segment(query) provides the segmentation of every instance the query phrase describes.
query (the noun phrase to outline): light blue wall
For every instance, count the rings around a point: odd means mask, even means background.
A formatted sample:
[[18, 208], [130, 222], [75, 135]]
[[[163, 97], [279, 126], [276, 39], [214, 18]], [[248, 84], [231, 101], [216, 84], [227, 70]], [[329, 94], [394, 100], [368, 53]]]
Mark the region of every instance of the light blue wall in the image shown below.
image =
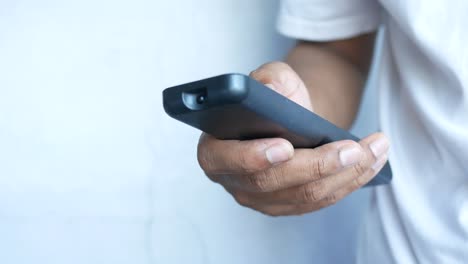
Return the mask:
[[[226, 72], [248, 72], [264, 62], [281, 59], [293, 43], [277, 34], [273, 28], [278, 2], [269, 0], [225, 0], [120, 1], [111, 0], [50, 1], [2, 1], [0, 5], [0, 263], [133, 263], [224, 263], [351, 263], [360, 216], [367, 203], [367, 192], [359, 191], [333, 207], [301, 217], [272, 218], [238, 206], [222, 188], [212, 183], [203, 175], [196, 162], [196, 145], [199, 132], [167, 117], [162, 109], [161, 92], [165, 87]], [[361, 136], [375, 129], [375, 104], [372, 100], [376, 93], [371, 88], [355, 131]]]

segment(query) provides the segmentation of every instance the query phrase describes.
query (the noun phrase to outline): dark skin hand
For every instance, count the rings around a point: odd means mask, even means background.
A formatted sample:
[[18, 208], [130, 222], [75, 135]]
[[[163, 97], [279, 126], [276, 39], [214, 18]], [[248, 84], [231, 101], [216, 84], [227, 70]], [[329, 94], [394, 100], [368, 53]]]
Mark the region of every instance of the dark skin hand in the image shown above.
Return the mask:
[[[388, 157], [389, 141], [383, 133], [374, 133], [358, 142], [347, 140], [334, 142], [312, 149], [294, 149], [290, 142], [281, 138], [272, 138], [241, 141], [235, 140], [220, 140], [202, 133], [198, 147], [198, 159], [202, 168], [210, 179], [222, 185], [240, 204], [272, 216], [305, 214], [334, 204], [370, 181], [384, 165]], [[250, 74], [250, 76], [310, 110], [315, 112], [341, 127], [347, 128], [352, 124], [359, 106], [372, 54], [374, 33], [351, 39], [326, 43], [300, 42], [290, 53], [286, 63], [276, 62], [264, 64]]]

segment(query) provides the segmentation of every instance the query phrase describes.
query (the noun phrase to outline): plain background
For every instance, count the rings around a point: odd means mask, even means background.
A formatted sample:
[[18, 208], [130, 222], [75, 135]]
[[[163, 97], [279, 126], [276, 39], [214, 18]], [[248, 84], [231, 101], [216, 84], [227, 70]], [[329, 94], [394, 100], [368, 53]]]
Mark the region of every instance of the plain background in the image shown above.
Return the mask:
[[[196, 148], [199, 132], [166, 116], [162, 109], [161, 92], [166, 87], [227, 72], [247, 73], [265, 62], [282, 59], [294, 42], [278, 35], [274, 29], [278, 2], [269, 0], [133, 1], [88, 0], [76, 1], [7, 1], [0, 2], [0, 262], [5, 264], [16, 263], [317, 263], [352, 263], [361, 216], [368, 203], [368, 190], [361, 190], [333, 207], [300, 217], [272, 218], [238, 206], [224, 190], [206, 179], [196, 163]], [[371, 84], [366, 93], [366, 99], [354, 132], [361, 136], [376, 130], [375, 88]]]

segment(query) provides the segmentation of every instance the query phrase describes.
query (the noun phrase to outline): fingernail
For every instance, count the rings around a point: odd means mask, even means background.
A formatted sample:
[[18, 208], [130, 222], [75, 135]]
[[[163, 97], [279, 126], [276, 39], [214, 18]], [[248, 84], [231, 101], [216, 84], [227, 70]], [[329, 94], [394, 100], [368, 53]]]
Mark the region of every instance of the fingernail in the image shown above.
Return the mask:
[[373, 164], [372, 169], [377, 172], [377, 171], [381, 169], [387, 161], [388, 155], [386, 154], [384, 154]]
[[384, 137], [380, 137], [380, 138], [371, 143], [369, 146], [372, 152], [376, 158], [379, 158], [382, 154], [386, 153], [389, 147], [389, 141]]
[[265, 153], [268, 160], [271, 164], [275, 164], [284, 162], [290, 160], [293, 155], [293, 151], [294, 151], [291, 145], [287, 144], [277, 144], [267, 149]]
[[340, 148], [339, 154], [339, 158], [341, 163], [343, 167], [346, 167], [357, 163], [361, 161], [362, 159], [363, 154], [363, 150], [358, 146], [348, 146], [341, 149]]
[[273, 90], [275, 90], [275, 88], [273, 84], [269, 83], [265, 84], [263, 84]]

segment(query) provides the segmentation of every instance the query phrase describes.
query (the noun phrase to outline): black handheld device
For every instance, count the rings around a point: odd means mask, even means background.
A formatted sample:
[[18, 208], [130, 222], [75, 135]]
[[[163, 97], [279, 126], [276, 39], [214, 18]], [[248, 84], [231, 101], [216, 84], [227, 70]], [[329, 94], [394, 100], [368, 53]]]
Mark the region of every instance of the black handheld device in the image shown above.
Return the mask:
[[[163, 105], [167, 114], [178, 120], [203, 131], [219, 139], [232, 139], [243, 140], [260, 138], [279, 137], [286, 139], [292, 143], [295, 148], [314, 148], [335, 141], [348, 139], [357, 141], [359, 139], [347, 131], [339, 128], [317, 115], [251, 78], [241, 74], [226, 74], [168, 88], [163, 91]], [[381, 171], [365, 186], [370, 186], [389, 183], [392, 178], [392, 172], [388, 161]]]

